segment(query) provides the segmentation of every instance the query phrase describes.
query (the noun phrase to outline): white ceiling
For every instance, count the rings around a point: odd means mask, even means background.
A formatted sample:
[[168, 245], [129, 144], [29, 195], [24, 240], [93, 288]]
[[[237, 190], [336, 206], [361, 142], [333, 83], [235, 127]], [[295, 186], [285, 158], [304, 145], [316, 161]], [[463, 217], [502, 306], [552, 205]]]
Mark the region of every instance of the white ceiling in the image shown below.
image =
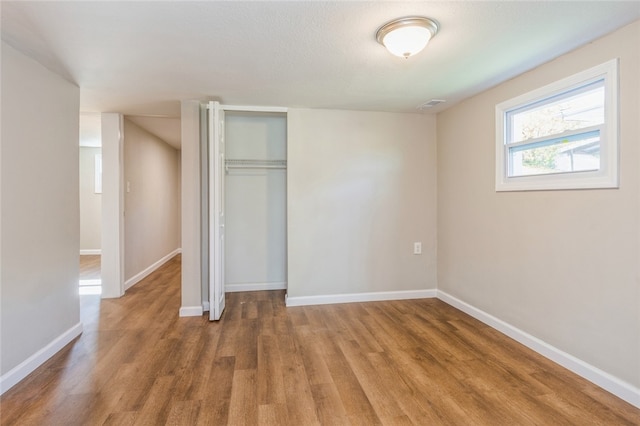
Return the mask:
[[[301, 1], [101, 2], [19, 2], [1, 1], [2, 39], [80, 86], [83, 112], [119, 112], [132, 116], [143, 127], [153, 130], [163, 117], [179, 118], [181, 99], [219, 100], [226, 104], [417, 112], [416, 107], [436, 97], [448, 101], [427, 111], [438, 112], [470, 96], [535, 67], [615, 29], [640, 18], [640, 2], [588, 1], [425, 1], [419, 2]], [[421, 54], [408, 60], [394, 57], [375, 41], [376, 29], [389, 20], [408, 15], [423, 15], [439, 21], [440, 31]], [[179, 138], [174, 122], [163, 127], [174, 128], [173, 139]]]

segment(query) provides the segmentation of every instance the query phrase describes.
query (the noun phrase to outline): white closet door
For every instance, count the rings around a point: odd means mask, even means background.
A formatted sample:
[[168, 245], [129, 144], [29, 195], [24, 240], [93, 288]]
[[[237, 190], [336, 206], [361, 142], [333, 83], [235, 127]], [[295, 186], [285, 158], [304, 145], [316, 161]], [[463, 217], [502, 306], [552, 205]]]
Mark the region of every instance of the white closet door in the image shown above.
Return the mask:
[[225, 152], [224, 129], [224, 111], [218, 102], [209, 102], [209, 163], [210, 167], [209, 182], [209, 222], [210, 260], [209, 287], [210, 309], [210, 321], [219, 320], [225, 307], [225, 213], [224, 202], [225, 196], [224, 192], [225, 186]]

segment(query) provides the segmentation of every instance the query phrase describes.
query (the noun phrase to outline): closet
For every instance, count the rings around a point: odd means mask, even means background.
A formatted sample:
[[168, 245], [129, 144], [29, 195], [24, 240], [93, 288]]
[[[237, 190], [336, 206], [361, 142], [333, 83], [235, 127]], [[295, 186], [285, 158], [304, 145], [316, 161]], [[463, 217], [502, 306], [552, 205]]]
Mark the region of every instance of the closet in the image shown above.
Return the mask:
[[224, 117], [225, 158], [224, 163], [225, 256], [225, 292], [286, 289], [286, 128], [286, 113], [271, 113], [226, 110]]

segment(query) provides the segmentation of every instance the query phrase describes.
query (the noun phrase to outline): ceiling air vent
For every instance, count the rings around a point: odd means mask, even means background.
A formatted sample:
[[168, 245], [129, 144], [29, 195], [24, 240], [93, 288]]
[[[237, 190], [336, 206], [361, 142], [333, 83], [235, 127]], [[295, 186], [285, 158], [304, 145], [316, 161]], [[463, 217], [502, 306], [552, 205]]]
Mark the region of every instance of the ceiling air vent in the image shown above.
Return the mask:
[[439, 104], [442, 103], [446, 102], [446, 100], [440, 99], [433, 99], [431, 100], [418, 106], [417, 109], [422, 110], [424, 110], [430, 108]]

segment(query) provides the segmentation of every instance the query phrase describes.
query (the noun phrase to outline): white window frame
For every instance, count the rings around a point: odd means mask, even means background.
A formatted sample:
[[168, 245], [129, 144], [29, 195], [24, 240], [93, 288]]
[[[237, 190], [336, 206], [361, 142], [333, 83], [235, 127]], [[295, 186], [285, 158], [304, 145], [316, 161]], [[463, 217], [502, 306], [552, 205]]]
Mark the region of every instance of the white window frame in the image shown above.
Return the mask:
[[[618, 58], [607, 62], [548, 85], [496, 105], [496, 174], [495, 191], [505, 191], [554, 190], [571, 189], [619, 188], [618, 161]], [[507, 129], [506, 116], [508, 112], [569, 91], [583, 84], [604, 78], [604, 90], [605, 94], [604, 107], [605, 120], [600, 129], [600, 169], [593, 171], [582, 171], [510, 177], [508, 172], [509, 164], [506, 141]], [[553, 135], [547, 139], [554, 139]]]

